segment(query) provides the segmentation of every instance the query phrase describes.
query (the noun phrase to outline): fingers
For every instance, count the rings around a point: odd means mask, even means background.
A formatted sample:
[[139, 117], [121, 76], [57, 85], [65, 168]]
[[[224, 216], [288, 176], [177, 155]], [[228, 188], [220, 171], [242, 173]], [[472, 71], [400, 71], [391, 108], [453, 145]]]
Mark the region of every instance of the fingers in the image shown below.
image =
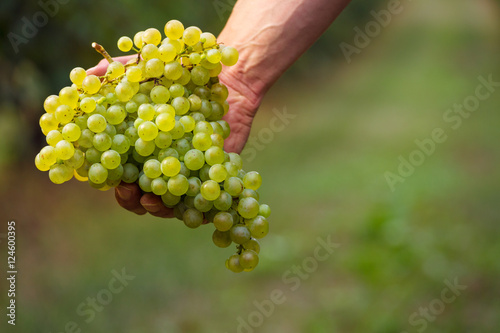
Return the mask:
[[[102, 59], [96, 66], [88, 69], [87, 71], [87, 75], [91, 75], [102, 76], [106, 73], [107, 68], [109, 64], [107, 60], [106, 59]], [[137, 55], [130, 55], [128, 56], [114, 57], [113, 60], [121, 62], [124, 64], [135, 58], [137, 58]]]
[[120, 206], [126, 209], [139, 215], [144, 215], [147, 211], [141, 204], [140, 202], [142, 194], [138, 185], [134, 183], [129, 184], [122, 182], [115, 189], [115, 196], [117, 201]]
[[174, 217], [173, 209], [165, 207], [160, 197], [151, 193], [147, 193], [143, 195], [138, 185], [135, 183], [128, 184], [123, 182], [115, 188], [115, 193], [116, 199], [119, 205], [124, 208], [139, 215], [143, 215], [148, 212], [152, 215], [157, 217], [166, 218]]
[[140, 202], [143, 207], [152, 215], [157, 217], [166, 218], [170, 218], [174, 217], [173, 209], [166, 207], [163, 203], [160, 197], [151, 193], [146, 193], [141, 197]]

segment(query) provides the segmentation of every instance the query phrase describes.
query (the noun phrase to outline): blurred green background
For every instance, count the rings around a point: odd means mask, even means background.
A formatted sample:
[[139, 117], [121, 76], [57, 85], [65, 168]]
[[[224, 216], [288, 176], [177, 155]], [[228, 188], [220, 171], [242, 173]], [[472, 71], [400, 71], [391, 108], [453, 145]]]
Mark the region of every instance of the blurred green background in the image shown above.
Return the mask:
[[[211, 227], [189, 230], [176, 220], [164, 220], [150, 216], [136, 216], [118, 207], [111, 192], [100, 192], [75, 181], [57, 187], [33, 166], [34, 155], [44, 144], [38, 125], [44, 98], [69, 83], [68, 73], [74, 66], [91, 67], [101, 59], [89, 46], [95, 40], [116, 55], [116, 39], [150, 27], [160, 28], [172, 17], [217, 34], [228, 17], [231, 1], [144, 2], [125, 0], [112, 2], [72, 1], [60, 5], [56, 12], [16, 54], [7, 36], [10, 31], [21, 35], [24, 17], [30, 19], [43, 8], [39, 3], [7, 0], [1, 2], [0, 99], [0, 262], [6, 263], [6, 221], [17, 221], [17, 326], [5, 326], [7, 300], [5, 278], [1, 283], [2, 324], [10, 332], [76, 332], [71, 321], [83, 332], [288, 332], [498, 332], [500, 328], [500, 257], [500, 183], [498, 137], [500, 91], [493, 91], [474, 112], [466, 113], [457, 129], [443, 119], [448, 109], [474, 95], [481, 76], [500, 82], [500, 5], [494, 0], [402, 1], [403, 10], [347, 63], [339, 45], [344, 42], [354, 45], [354, 26], [363, 29], [373, 18], [369, 11], [387, 9], [387, 1], [353, 1], [335, 23], [269, 92], [256, 118], [245, 156], [254, 148], [257, 156], [245, 159], [245, 170], [258, 170], [265, 178], [260, 197], [273, 208], [271, 233], [263, 240], [260, 266], [252, 273], [235, 275], [224, 268], [224, 260], [234, 249], [217, 249], [211, 242]], [[385, 178], [386, 172], [397, 173], [400, 155], [407, 159], [418, 147], [414, 141], [428, 139], [435, 128], [442, 128], [447, 136], [412, 174], [391, 188]], [[106, 298], [114, 270], [120, 272], [136, 277], [110, 299]], [[324, 261], [312, 260], [319, 238], [339, 244]], [[274, 116], [285, 111], [295, 117], [268, 138]], [[452, 302], [442, 302], [450, 296], [446, 281], [464, 286]], [[268, 308], [273, 290], [282, 291], [284, 303]], [[86, 301], [97, 296], [108, 303], [92, 312]], [[264, 311], [254, 303], [267, 305]]]

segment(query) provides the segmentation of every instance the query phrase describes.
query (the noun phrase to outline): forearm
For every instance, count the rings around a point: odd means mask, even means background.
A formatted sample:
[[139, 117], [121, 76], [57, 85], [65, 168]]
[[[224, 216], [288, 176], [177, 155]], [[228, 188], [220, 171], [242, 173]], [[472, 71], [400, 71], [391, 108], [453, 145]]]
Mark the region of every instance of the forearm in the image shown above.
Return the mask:
[[240, 59], [236, 65], [225, 69], [223, 75], [234, 76], [238, 78], [244, 77], [247, 90], [257, 98], [263, 95], [272, 85], [322, 34], [351, 0], [239, 0], [236, 4], [230, 17], [225, 27], [218, 38], [218, 41], [237, 48], [240, 54]]

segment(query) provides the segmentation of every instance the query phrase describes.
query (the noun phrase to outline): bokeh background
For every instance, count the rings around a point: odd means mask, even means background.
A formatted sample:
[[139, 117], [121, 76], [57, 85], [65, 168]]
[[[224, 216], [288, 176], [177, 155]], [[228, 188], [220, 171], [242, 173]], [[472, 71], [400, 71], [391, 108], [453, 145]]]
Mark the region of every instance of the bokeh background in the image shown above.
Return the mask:
[[[343, 42], [354, 45], [355, 27], [362, 29], [374, 18], [370, 12], [387, 8], [388, 1], [353, 1], [320, 40], [270, 90], [254, 122], [251, 138], [261, 144], [246, 146], [257, 151], [255, 158], [245, 160], [245, 170], [258, 170], [265, 178], [260, 197], [273, 208], [271, 233], [262, 241], [261, 264], [253, 273], [235, 275], [224, 268], [224, 260], [234, 249], [220, 249], [211, 244], [211, 227], [189, 230], [176, 220], [165, 220], [149, 216], [136, 216], [118, 207], [111, 192], [100, 192], [75, 181], [60, 186], [50, 183], [47, 174], [36, 170], [32, 159], [44, 143], [38, 124], [44, 98], [69, 83], [68, 73], [74, 66], [91, 67], [101, 59], [89, 46], [94, 40], [104, 45], [111, 54], [117, 54], [116, 39], [150, 27], [160, 28], [172, 17], [218, 34], [229, 15], [233, 1], [61, 1], [53, 16], [16, 53], [7, 36], [10, 31], [20, 35], [25, 21], [43, 9], [37, 1], [3, 0], [0, 5], [2, 44], [0, 52], [0, 265], [6, 273], [6, 224], [10, 219], [17, 222], [17, 326], [6, 326], [5, 308], [7, 303], [5, 278], [1, 279], [2, 332], [169, 332], [173, 333], [222, 332], [395, 332], [498, 332], [500, 328], [500, 207], [499, 91], [495, 91], [455, 129], [442, 118], [447, 110], [475, 93], [479, 75], [500, 82], [500, 5], [494, 0], [402, 1], [403, 10], [348, 62], [339, 46]], [[385, 178], [386, 172], [397, 173], [400, 155], [406, 158], [418, 148], [414, 141], [429, 138], [435, 128], [442, 128], [448, 138], [392, 191]], [[77, 312], [79, 306], [107, 290], [114, 271], [124, 270], [135, 278], [91, 317]], [[332, 254], [300, 276], [293, 269], [311, 262], [319, 238], [339, 244]], [[277, 111], [296, 116], [263, 145], [261, 140]], [[282, 291], [286, 301], [261, 315], [255, 303], [266, 303], [274, 289]], [[453, 301], [444, 304], [441, 299], [447, 281], [465, 286]]]

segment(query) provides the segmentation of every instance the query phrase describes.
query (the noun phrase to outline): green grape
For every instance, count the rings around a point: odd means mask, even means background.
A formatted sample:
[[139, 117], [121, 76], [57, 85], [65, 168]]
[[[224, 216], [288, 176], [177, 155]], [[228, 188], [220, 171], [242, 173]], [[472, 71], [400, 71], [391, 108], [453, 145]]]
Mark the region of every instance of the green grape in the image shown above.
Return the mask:
[[161, 164], [158, 160], [154, 159], [150, 159], [144, 163], [143, 168], [144, 174], [150, 178], [157, 178], [161, 176], [162, 175]]
[[111, 149], [116, 150], [119, 154], [123, 154], [127, 153], [130, 147], [130, 141], [128, 137], [123, 134], [118, 134], [114, 136], [113, 135]]
[[159, 161], [163, 161], [164, 158], [169, 157], [174, 157], [177, 159], [179, 159], [179, 155], [177, 151], [175, 149], [171, 148], [167, 148], [165, 149], [161, 149], [158, 154], [158, 159]]
[[168, 190], [167, 182], [163, 179], [163, 178], [159, 177], [154, 179], [151, 181], [151, 188], [153, 193], [160, 196], [165, 194]]
[[66, 124], [70, 122], [73, 118], [74, 114], [74, 110], [69, 106], [64, 104], [57, 107], [57, 108], [54, 114], [57, 121], [62, 124]]
[[224, 114], [224, 109], [220, 103], [213, 101], [209, 102], [212, 104], [212, 112], [208, 118], [210, 120], [216, 121], [221, 119]]
[[80, 109], [86, 113], [93, 113], [96, 108], [96, 102], [93, 98], [89, 97], [86, 97], [82, 99], [80, 103]]
[[259, 204], [257, 200], [255, 198], [251, 197], [246, 197], [239, 200], [237, 211], [238, 209], [238, 213], [244, 218], [247, 219], [251, 219], [257, 216], [257, 215], [259, 211]]
[[[59, 102], [66, 105], [71, 107], [72, 108], [76, 107], [79, 99], [79, 94], [77, 90], [77, 89], [70, 87], [65, 87], [60, 90], [59, 95]], [[99, 79], [93, 75], [89, 76], [88, 76], [84, 79], [83, 84], [88, 80], [92, 81], [92, 77]]]
[[210, 178], [218, 183], [223, 182], [227, 177], [227, 172], [224, 166], [220, 164], [215, 164], [210, 168], [209, 172], [209, 176]]
[[259, 259], [257, 252], [256, 252], [252, 250], [244, 250], [240, 255], [239, 262], [242, 268], [243, 267], [246, 271], [250, 271], [252, 270], [258, 265]]
[[191, 170], [198, 170], [202, 168], [205, 162], [204, 155], [202, 154], [204, 153], [199, 150], [195, 149], [190, 149], [192, 150], [187, 151], [185, 155], [184, 156], [184, 164], [185, 162], [187, 168]]
[[158, 47], [155, 45], [151, 44], [147, 44], [145, 45], [144, 45], [141, 51], [141, 54], [142, 58], [146, 61], [151, 60], [149, 59], [159, 58], [159, 54]]
[[224, 181], [224, 190], [228, 193], [233, 197], [237, 197], [242, 193], [244, 189], [243, 182], [242, 180], [236, 177], [230, 177]]
[[210, 75], [209, 71], [205, 68], [201, 66], [195, 66], [191, 71], [191, 79], [193, 83], [199, 86], [203, 86], [207, 84], [210, 79]]
[[174, 60], [177, 55], [177, 51], [175, 47], [171, 44], [162, 44], [162, 45], [158, 47], [159, 55], [158, 57], [164, 62], [170, 62]]
[[118, 181], [118, 183], [113, 183], [113, 185], [112, 186], [109, 182], [108, 184], [109, 186], [114, 187], [118, 185], [119, 184], [124, 172], [124, 168], [122, 164], [119, 164], [116, 168], [112, 169], [109, 169], [108, 167], [108, 176], [107, 180], [110, 181], [114, 181], [112, 182]]
[[216, 199], [220, 194], [220, 187], [219, 185], [216, 181], [212, 180], [207, 180], [202, 183], [201, 187], [200, 192], [205, 199], [208, 200], [212, 201]]
[[186, 193], [187, 196], [193, 197], [199, 194], [200, 193], [201, 183], [200, 179], [196, 177], [189, 177], [188, 179], [189, 185], [188, 189]]
[[122, 180], [126, 183], [132, 183], [136, 182], [139, 176], [139, 170], [136, 165], [129, 163], [127, 163], [123, 165], [123, 171]]
[[[101, 82], [97, 76], [93, 75], [89, 75], [83, 80], [82, 85], [82, 87], [85, 93], [89, 94], [91, 95], [96, 93], [100, 90], [101, 86]], [[78, 99], [75, 100], [78, 101]]]
[[223, 130], [223, 134], [222, 134], [224, 139], [226, 139], [230, 134], [230, 128], [227, 122], [223, 120], [218, 120], [217, 122], [220, 124]]
[[158, 134], [158, 128], [155, 123], [154, 123], [150, 121], [146, 121], [139, 125], [138, 129], [138, 133], [139, 137], [145, 141], [151, 141], [155, 139]]
[[114, 79], [124, 74], [125, 73], [125, 69], [124, 65], [120, 62], [119, 61], [115, 61], [110, 64], [109, 64], [107, 68], [106, 75], [110, 80]]
[[206, 199], [205, 199], [201, 193], [198, 193], [194, 198], [194, 205], [197, 210], [201, 212], [208, 212], [213, 206], [213, 202]]
[[224, 248], [225, 248], [231, 245], [232, 241], [230, 237], [230, 233], [228, 232], [223, 232], [219, 230], [215, 229], [212, 235], [213, 244], [214, 243], [217, 247]]
[[66, 160], [72, 157], [74, 153], [74, 147], [72, 143], [66, 140], [60, 140], [56, 145], [54, 149], [57, 157], [58, 158], [62, 160]]
[[166, 87], [162, 86], [156, 86], [151, 90], [150, 95], [150, 97], [153, 102], [157, 104], [160, 104], [167, 103], [170, 97], [170, 93], [168, 89]]
[[154, 58], [147, 61], [145, 67], [145, 74], [149, 77], [153, 78], [157, 78], [161, 77], [164, 73], [164, 68], [163, 64], [164, 64], [161, 60], [157, 58]]
[[127, 115], [127, 114], [123, 107], [117, 104], [113, 105], [112, 105], [107, 109], [105, 119], [106, 117], [107, 122], [112, 125], [117, 125], [124, 121]]
[[156, 138], [155, 139], [155, 143], [157, 147], [162, 149], [170, 146], [172, 142], [172, 136], [169, 132], [159, 131], [159, 132]]
[[191, 46], [199, 42], [200, 40], [201, 30], [197, 27], [192, 26], [187, 28], [186, 28], [183, 33], [182, 39], [186, 45]]
[[186, 133], [190, 132], [194, 129], [195, 125], [195, 120], [190, 116], [182, 116], [179, 120], [183, 125]]
[[246, 224], [251, 233], [252, 237], [257, 238], [257, 239], [262, 238], [268, 234], [269, 230], [269, 225], [267, 220], [264, 216], [257, 215], [255, 218], [248, 220], [245, 221]]
[[131, 50], [133, 45], [133, 42], [129, 37], [123, 36], [121, 37], [120, 37], [117, 43], [117, 45], [120, 51], [125, 52], [127, 52]]
[[79, 149], [75, 149], [75, 151], [72, 157], [64, 161], [64, 164], [73, 169], [77, 169], [81, 167], [84, 164], [85, 160], [85, 156], [83, 152]]
[[232, 204], [232, 196], [226, 192], [225, 191], [221, 191], [219, 197], [215, 200], [214, 201], [214, 207], [221, 211], [226, 211], [230, 209]]
[[216, 63], [214, 68], [210, 69], [209, 70], [209, 74], [211, 78], [216, 78], [220, 74], [222, 70], [222, 66], [220, 62], [218, 63]]
[[270, 207], [266, 204], [261, 204], [259, 208], [259, 215], [264, 216], [262, 217], [268, 218], [270, 216], [271, 212], [271, 211]]
[[133, 67], [128, 68], [126, 72], [126, 77], [129, 82], [140, 82], [142, 79], [143, 81], [143, 72], [141, 68], [137, 66], [133, 66]]
[[171, 130], [170, 131], [171, 134], [173, 139], [179, 139], [183, 137], [185, 132], [184, 129], [184, 127], [182, 123], [178, 121], [176, 121], [173, 129]]
[[78, 116], [73, 120], [74, 124], [76, 124], [80, 129], [81, 130], [87, 129], [87, 121], [89, 116], [88, 114], [84, 114], [80, 116]]
[[191, 172], [185, 165], [184, 162], [180, 162], [181, 164], [181, 171], [180, 169], [179, 174], [186, 176], [184, 177], [189, 177]]
[[210, 135], [205, 133], [198, 133], [193, 136], [193, 138], [192, 143], [194, 147], [195, 148], [202, 151], [205, 151], [212, 146], [212, 141]]
[[59, 96], [55, 95], [51, 95], [47, 97], [44, 102], [44, 110], [48, 113], [53, 113], [56, 111], [57, 107], [61, 105], [59, 100]]
[[[191, 78], [191, 76], [190, 72], [187, 68], [183, 67], [181, 76], [176, 80], [174, 81], [177, 83], [182, 85], [186, 85], [190, 82]], [[187, 58], [183, 58], [186, 62], [188, 61]]]
[[39, 160], [45, 164], [49, 166], [50, 166], [55, 163], [58, 157], [58, 153], [54, 147], [50, 146], [45, 146], [45, 147], [41, 149], [38, 155], [39, 155]]
[[191, 147], [190, 143], [188, 140], [183, 138], [184, 139], [179, 139], [175, 141], [172, 145], [172, 149], [173, 147], [179, 154], [179, 156], [184, 156]]
[[216, 45], [216, 38], [212, 33], [208, 32], [204, 32], [200, 34], [200, 39], [203, 43], [203, 47], [205, 48], [208, 48]]
[[151, 155], [154, 151], [156, 147], [154, 141], [146, 141], [141, 138], [140, 138], [136, 140], [135, 145], [135, 151], [141, 156], [145, 157]]
[[190, 107], [188, 98], [182, 97], [176, 97], [172, 100], [171, 105], [174, 107], [176, 115], [183, 115], [188, 112]]
[[163, 113], [164, 113], [171, 116], [171, 117], [175, 117], [175, 109], [169, 104], [161, 104], [156, 106], [156, 116], [158, 116]]
[[117, 99], [121, 101], [122, 102], [127, 102], [134, 96], [135, 92], [133, 86], [130, 82], [126, 81], [122, 81], [116, 86], [115, 90]]
[[138, 117], [146, 121], [150, 121], [154, 119], [156, 112], [152, 104], [147, 103], [139, 106], [137, 113]]
[[88, 149], [87, 150], [85, 153], [85, 157], [88, 162], [93, 163], [99, 163], [101, 158], [102, 152], [97, 150], [97, 149], [93, 147]]
[[92, 141], [95, 148], [100, 151], [103, 152], [111, 148], [112, 142], [112, 138], [107, 133], [103, 132], [99, 133], [98, 133], [93, 136], [93, 141]]
[[223, 164], [227, 171], [228, 175], [228, 177], [236, 177], [238, 173], [238, 170], [235, 164], [231, 162], [225, 162]]
[[225, 231], [229, 231], [233, 226], [233, 219], [231, 214], [226, 212], [218, 212], [214, 217], [213, 222], [216, 229], [223, 232]]
[[224, 152], [222, 148], [216, 146], [212, 146], [205, 151], [205, 158], [206, 162], [210, 165], [221, 164], [224, 162]]
[[180, 196], [186, 193], [189, 187], [189, 183], [187, 179], [184, 175], [180, 174], [171, 177], [168, 181], [168, 191], [174, 195]]
[[162, 37], [160, 31], [154, 28], [147, 28], [142, 35], [142, 39], [143, 43], [151, 44], [156, 45], [160, 44]]
[[179, 196], [174, 195], [169, 192], [168, 192], [161, 196], [161, 198], [163, 202], [166, 206], [171, 208], [178, 204], [180, 201], [181, 197]]
[[103, 132], [106, 128], [107, 124], [105, 117], [99, 114], [93, 114], [88, 118], [87, 122], [88, 130], [89, 128], [92, 132], [97, 133]]
[[142, 36], [144, 32], [145, 31], [140, 31], [136, 33], [133, 38], [134, 45], [139, 49], [141, 49], [144, 43], [143, 44]]
[[221, 63], [227, 66], [233, 66], [238, 60], [239, 56], [238, 51], [234, 48], [230, 46], [226, 46], [222, 49], [221, 54]]
[[211, 49], [206, 52], [206, 59], [210, 62], [214, 64], [215, 64], [221, 61], [221, 53], [219, 50], [215, 49]]
[[171, 95], [172, 98], [180, 97], [184, 95], [185, 93], [185, 91], [184, 86], [178, 83], [174, 83], [169, 87], [169, 91]]
[[129, 140], [131, 146], [135, 146], [135, 143], [139, 138], [137, 131], [137, 129], [133, 127], [128, 127], [124, 134]]
[[39, 123], [43, 133], [46, 134], [51, 131], [53, 130], [57, 130], [59, 123], [56, 118], [53, 114], [46, 113], [41, 116]]
[[172, 177], [178, 174], [181, 168], [180, 161], [175, 157], [170, 156], [165, 158], [164, 158], [161, 163], [161, 168], [162, 172], [165, 176]]
[[176, 61], [173, 61], [166, 63], [163, 69], [164, 70], [162, 74], [164, 74], [166, 78], [172, 80], [176, 80], [180, 78], [182, 74], [182, 67], [180, 63]]
[[242, 244], [248, 242], [246, 241], [250, 240], [251, 236], [250, 232], [246, 226], [239, 224], [235, 224], [237, 225], [232, 226], [230, 230], [230, 234], [231, 238], [232, 241], [238, 244]]
[[252, 238], [250, 240], [242, 244], [245, 250], [252, 250], [258, 254], [260, 253], [260, 244], [256, 239]]
[[203, 216], [202, 212], [192, 208], [189, 208], [183, 212], [183, 220], [185, 225], [190, 228], [196, 228], [203, 224]]
[[86, 70], [80, 67], [75, 67], [70, 73], [70, 81], [78, 86], [82, 85], [82, 83], [86, 76]]
[[73, 173], [71, 169], [65, 165], [63, 164], [55, 164], [50, 167], [49, 174], [49, 179], [55, 184], [61, 184], [67, 181], [72, 177]]
[[195, 52], [194, 52], [189, 55], [189, 59], [192, 64], [195, 65], [199, 64], [201, 60], [201, 55], [199, 53]]
[[210, 179], [209, 175], [210, 165], [205, 164], [198, 172], [198, 176], [201, 181], [203, 182]]
[[119, 153], [113, 150], [108, 150], [104, 152], [103, 152], [101, 156], [101, 164], [107, 169], [113, 169], [117, 168], [120, 164], [121, 162], [121, 158]]
[[260, 187], [262, 183], [262, 179], [261, 175], [257, 172], [256, 171], [252, 171], [247, 173], [246, 173], [244, 177], [243, 176], [243, 181], [245, 188], [256, 190]]
[[240, 256], [238, 254], [234, 254], [226, 260], [226, 267], [233, 272], [238, 273], [243, 271], [244, 270], [239, 261]]
[[166, 24], [164, 28], [165, 35], [170, 39], [178, 39], [182, 37], [183, 36], [184, 28], [183, 24], [180, 21], [176, 20], [171, 20], [166, 23]]
[[202, 113], [205, 118], [207, 118], [211, 116], [212, 110], [212, 104], [206, 99], [202, 99], [201, 102], [200, 113]]
[[94, 163], [90, 168], [88, 174], [89, 180], [96, 184], [101, 184], [105, 182], [108, 176], [108, 170], [100, 163]]
[[46, 136], [46, 141], [49, 145], [54, 147], [59, 141], [63, 140], [63, 137], [61, 133], [56, 129], [48, 132]]
[[138, 184], [142, 191], [147, 192], [152, 192], [151, 184], [152, 180], [152, 179], [148, 177], [144, 174], [143, 174], [139, 176]]
[[190, 105], [190, 111], [196, 111], [200, 110], [201, 106], [201, 98], [198, 96], [194, 94], [190, 94], [188, 98]]
[[194, 122], [204, 121], [205, 119], [205, 117], [199, 112], [193, 112], [189, 115], [196, 121]]
[[238, 169], [241, 169], [243, 164], [243, 162], [241, 158], [237, 153], [231, 153], [233, 152], [229, 153], [230, 161], [236, 165]]

